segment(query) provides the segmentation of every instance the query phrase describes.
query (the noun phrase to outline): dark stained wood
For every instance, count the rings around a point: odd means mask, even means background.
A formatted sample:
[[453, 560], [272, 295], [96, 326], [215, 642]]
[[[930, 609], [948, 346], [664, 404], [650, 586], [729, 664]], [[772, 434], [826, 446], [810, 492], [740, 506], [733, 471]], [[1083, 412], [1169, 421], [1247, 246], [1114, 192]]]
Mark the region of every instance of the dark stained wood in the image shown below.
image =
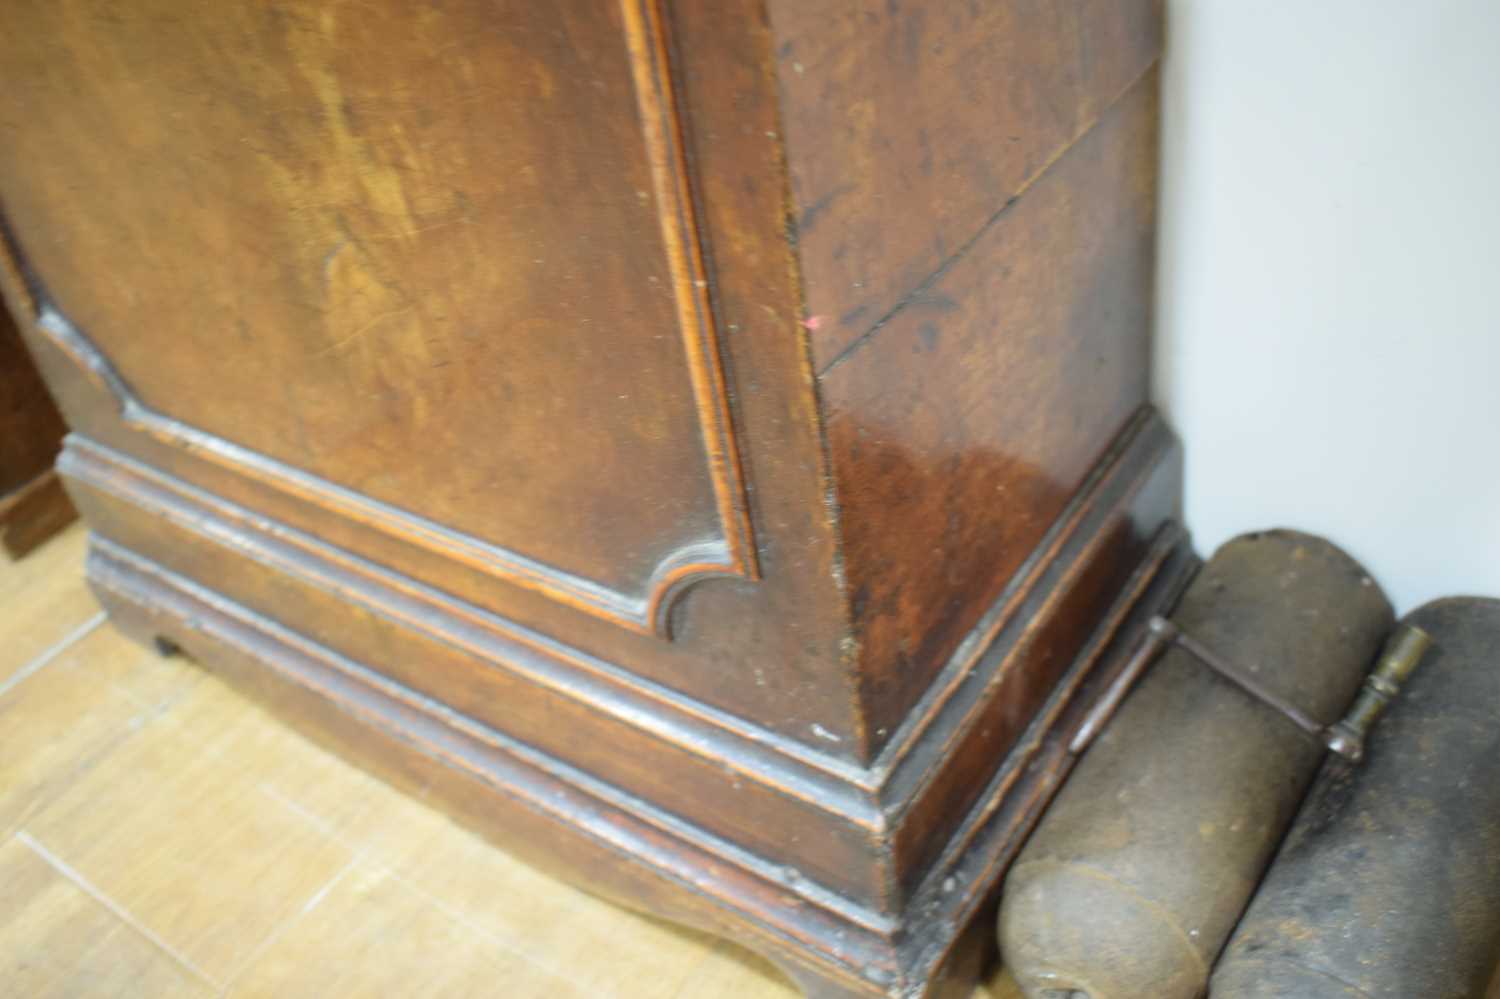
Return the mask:
[[0, 185], [5, 293], [74, 433], [58, 467], [95, 534], [89, 575], [113, 616], [146, 640], [160, 635], [395, 780], [417, 787], [506, 844], [624, 901], [724, 932], [766, 951], [817, 995], [937, 995], [968, 983], [995, 881], [1068, 767], [1064, 739], [1149, 614], [1169, 600], [1194, 561], [1178, 522], [1178, 446], [1146, 401], [1158, 13], [1155, 3], [854, 3], [466, 0], [420, 9], [392, 0], [359, 3], [18, 0], [0, 7]]
[[1129, 417], [1146, 402], [1153, 250], [1156, 78], [1149, 74], [983, 233], [925, 292], [925, 301], [905, 307], [875, 336], [822, 374], [821, 389], [843, 518], [845, 569], [861, 651], [863, 705], [878, 747], [896, 726], [1005, 585]]
[[77, 517], [52, 467], [67, 428], [29, 356], [10, 315], [0, 308], [0, 547], [10, 558], [20, 558]]
[[1180, 526], [1168, 517], [1182, 474], [1164, 426], [1148, 423], [1106, 458], [1104, 474], [1084, 490], [1085, 502], [1073, 504], [1042, 545], [1041, 557], [1021, 573], [1026, 582], [996, 606], [975, 630], [990, 640], [974, 643], [973, 659], [956, 656], [932, 688], [945, 698], [927, 698], [928, 712], [914, 712], [901, 734], [907, 741], [882, 792], [893, 817], [893, 862], [904, 894], [942, 865], [938, 852], [952, 849], [956, 818], [967, 815], [991, 789], [985, 786], [993, 760], [1006, 759], [1008, 765], [1026, 757], [1025, 739], [1052, 710], [1059, 712], [1128, 628], [1127, 617], [1151, 602], [1150, 587], [1169, 588], [1192, 566]]

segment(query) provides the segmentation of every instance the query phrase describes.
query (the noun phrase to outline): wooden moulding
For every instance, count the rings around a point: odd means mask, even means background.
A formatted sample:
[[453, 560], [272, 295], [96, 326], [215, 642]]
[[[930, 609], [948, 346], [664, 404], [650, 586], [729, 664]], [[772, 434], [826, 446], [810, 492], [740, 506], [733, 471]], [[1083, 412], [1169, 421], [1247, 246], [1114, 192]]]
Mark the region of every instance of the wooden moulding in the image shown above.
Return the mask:
[[[59, 467], [94, 531], [88, 577], [115, 622], [141, 640], [162, 637], [340, 751], [401, 786], [416, 790], [532, 862], [623, 903], [722, 933], [770, 956], [813, 995], [924, 996], [971, 985], [990, 933], [973, 930], [992, 909], [994, 884], [1071, 764], [1063, 746], [1091, 699], [1119, 666], [1143, 620], [1173, 599], [1196, 563], [1175, 515], [1180, 473], [1177, 446], [1157, 415], [1146, 409], [1129, 425], [1032, 556], [871, 766], [854, 766], [651, 684], [183, 482], [85, 437], [71, 436]], [[1006, 740], [1011, 715], [1024, 711], [1030, 719], [1019, 740]]]

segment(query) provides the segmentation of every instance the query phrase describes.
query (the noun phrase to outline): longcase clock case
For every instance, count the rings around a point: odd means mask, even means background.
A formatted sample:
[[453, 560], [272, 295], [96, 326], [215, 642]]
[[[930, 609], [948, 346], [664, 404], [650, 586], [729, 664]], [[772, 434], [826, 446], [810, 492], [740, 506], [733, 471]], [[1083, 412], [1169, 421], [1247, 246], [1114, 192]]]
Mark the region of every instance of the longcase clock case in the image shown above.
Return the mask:
[[1145, 617], [1172, 597], [1194, 560], [1178, 522], [1177, 445], [1147, 403], [1160, 11], [1148, 0], [962, 3], [871, 0], [459, 0], [408, 2], [10, 0], [0, 12], [0, 184], [7, 299], [72, 428], [59, 470], [92, 531], [89, 578], [117, 626], [215, 668], [301, 726], [549, 868], [627, 903], [720, 931], [770, 955], [816, 995], [921, 995], [970, 983], [995, 880], [1067, 768], [1066, 735]]

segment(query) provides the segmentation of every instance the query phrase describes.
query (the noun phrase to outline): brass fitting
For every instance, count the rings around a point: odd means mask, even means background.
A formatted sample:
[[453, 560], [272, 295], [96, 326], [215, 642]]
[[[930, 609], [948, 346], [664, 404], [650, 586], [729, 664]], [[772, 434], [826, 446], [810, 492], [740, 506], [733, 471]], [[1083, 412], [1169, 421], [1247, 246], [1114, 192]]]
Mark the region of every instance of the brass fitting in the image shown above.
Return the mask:
[[1354, 762], [1363, 759], [1367, 735], [1419, 663], [1434, 640], [1424, 629], [1406, 623], [1388, 639], [1376, 666], [1367, 678], [1354, 704], [1344, 718], [1327, 729], [1325, 738], [1329, 749]]

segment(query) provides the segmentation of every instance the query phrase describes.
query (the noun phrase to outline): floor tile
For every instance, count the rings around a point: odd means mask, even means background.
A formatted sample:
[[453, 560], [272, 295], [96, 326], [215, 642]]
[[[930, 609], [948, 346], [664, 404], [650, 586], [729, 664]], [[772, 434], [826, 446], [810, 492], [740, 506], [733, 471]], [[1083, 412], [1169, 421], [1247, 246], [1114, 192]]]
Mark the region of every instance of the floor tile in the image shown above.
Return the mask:
[[85, 999], [136, 996], [165, 999], [213, 996], [208, 985], [20, 840], [12, 838], [0, 847], [0, 885], [5, 886], [0, 902], [0, 994], [35, 999]]
[[164, 710], [166, 705], [200, 677], [196, 670], [164, 662], [152, 652], [127, 641], [103, 624], [57, 654], [41, 668], [12, 684], [0, 696], [0, 837], [6, 837], [101, 762], [110, 752]]
[[84, 580], [82, 567], [88, 533], [77, 523], [18, 561], [8, 562], [0, 558], [0, 637], [0, 690], [12, 676], [42, 656], [99, 614], [99, 608]]
[[[672, 999], [694, 999], [711, 996], [741, 999], [799, 999], [801, 991], [770, 962], [749, 951], [727, 942], [720, 942], [692, 967]], [[639, 996], [644, 999], [653, 993], [642, 991]]]
[[[713, 937], [619, 908], [535, 870], [428, 807], [376, 782], [363, 790], [365, 809], [342, 821], [338, 816], [349, 811], [352, 797], [332, 788], [320, 797], [315, 785], [287, 789], [309, 812], [327, 816], [343, 844], [389, 867], [407, 883], [476, 927], [524, 952], [534, 965], [554, 975], [575, 979], [589, 995], [643, 998], [713, 994], [776, 997], [793, 997], [798, 993], [768, 964]], [[733, 992], [693, 992], [691, 983], [697, 979], [725, 983]]]
[[481, 931], [383, 869], [361, 864], [346, 872], [326, 892], [310, 902], [232, 984], [227, 994], [236, 997], [336, 996], [352, 998], [400, 996], [409, 999], [444, 997], [504, 996], [508, 999], [578, 999], [594, 995], [533, 964], [525, 954]]
[[214, 680], [205, 680], [129, 739], [122, 742], [27, 824], [27, 832], [217, 983], [226, 982], [286, 920], [296, 913], [353, 859], [350, 852], [262, 787], [280, 769], [317, 761], [316, 753]]

